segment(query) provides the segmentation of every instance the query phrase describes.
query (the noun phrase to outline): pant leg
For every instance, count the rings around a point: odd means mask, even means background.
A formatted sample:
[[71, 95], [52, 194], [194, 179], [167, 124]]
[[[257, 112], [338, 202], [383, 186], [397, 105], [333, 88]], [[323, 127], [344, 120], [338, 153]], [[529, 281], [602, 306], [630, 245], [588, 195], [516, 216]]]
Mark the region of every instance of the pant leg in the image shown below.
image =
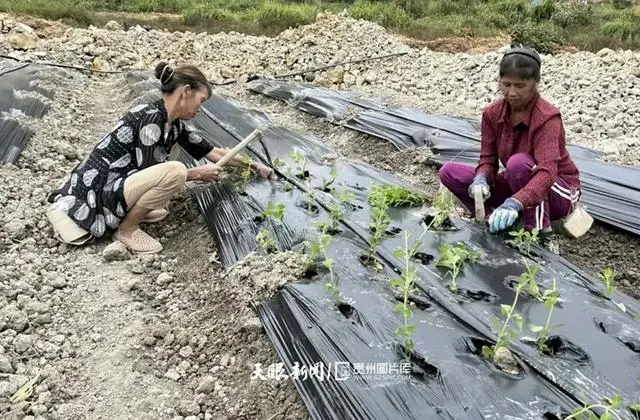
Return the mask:
[[[469, 187], [473, 181], [475, 174], [475, 168], [470, 165], [453, 162], [448, 162], [442, 166], [439, 172], [439, 176], [441, 183], [455, 195], [472, 214], [475, 210], [474, 200], [469, 195]], [[485, 203], [485, 207], [488, 215], [492, 209], [497, 208], [505, 199], [511, 195], [511, 191], [508, 184], [504, 179], [497, 177], [494, 185], [490, 188], [491, 192], [491, 196]]]
[[[551, 229], [551, 221], [556, 220], [565, 216], [571, 211], [579, 196], [579, 192], [571, 190], [566, 183], [562, 179], [558, 179], [553, 185], [546, 199], [536, 206], [524, 209], [524, 215], [525, 229], [528, 230], [538, 229], [542, 231]], [[519, 153], [512, 156], [507, 163], [507, 167], [505, 173], [505, 178], [512, 190], [516, 192], [522, 189], [528, 184], [532, 177], [532, 171], [535, 167], [535, 161], [530, 155], [523, 153]]]
[[171, 161], [151, 166], [126, 178], [124, 186], [124, 195], [129, 210], [137, 205], [143, 208], [152, 210], [164, 208], [170, 199], [183, 188], [186, 182], [187, 171], [185, 165], [179, 162]]

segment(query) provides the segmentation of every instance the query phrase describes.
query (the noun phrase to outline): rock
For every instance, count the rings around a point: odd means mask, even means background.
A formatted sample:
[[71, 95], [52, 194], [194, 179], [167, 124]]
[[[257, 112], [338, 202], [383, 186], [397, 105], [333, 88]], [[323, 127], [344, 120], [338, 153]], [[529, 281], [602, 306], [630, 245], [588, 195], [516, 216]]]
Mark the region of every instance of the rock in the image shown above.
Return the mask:
[[345, 73], [345, 69], [340, 65], [338, 66], [328, 70], [327, 75], [328, 81], [333, 84], [338, 85], [342, 83], [344, 78]]
[[110, 20], [112, 21], [108, 21], [104, 26], [104, 29], [112, 31], [117, 31], [125, 29], [116, 21]]
[[172, 282], [174, 277], [170, 274], [166, 273], [160, 273], [157, 278], [156, 280], [156, 284], [160, 286], [162, 286]]
[[35, 415], [42, 415], [46, 413], [47, 413], [48, 410], [46, 406], [42, 404], [36, 404], [31, 407], [31, 412]]
[[33, 336], [31, 335], [19, 334], [14, 340], [14, 350], [20, 354], [24, 353], [28, 350], [33, 346]]
[[200, 406], [196, 402], [186, 399], [184, 399], [179, 401], [177, 405], [176, 410], [181, 416], [198, 415], [200, 412]]
[[69, 160], [73, 160], [77, 158], [78, 157], [77, 150], [71, 145], [67, 143], [62, 142], [58, 142], [55, 146], [55, 150], [60, 154], [64, 156], [65, 158]]
[[59, 276], [55, 276], [48, 281], [48, 284], [55, 289], [62, 289], [67, 286], [67, 282], [66, 281], [63, 277]]
[[10, 358], [5, 354], [0, 354], [0, 373], [14, 373], [14, 368], [12, 367]]
[[521, 373], [521, 369], [517, 361], [513, 355], [510, 350], [505, 347], [499, 347], [495, 352], [493, 359], [494, 363], [501, 369], [507, 373], [517, 375]]
[[153, 328], [152, 333], [155, 338], [164, 339], [167, 334], [168, 334], [170, 330], [168, 326], [163, 324], [158, 324]]
[[187, 358], [193, 355], [193, 351], [191, 347], [192, 346], [183, 346], [185, 347], [181, 348], [179, 353], [182, 357]]
[[222, 69], [220, 72], [221, 77], [227, 79], [233, 78], [235, 74], [232, 70], [225, 68], [226, 69]]
[[150, 347], [155, 345], [156, 340], [155, 338], [151, 336], [146, 336], [143, 341], [144, 345]]
[[203, 378], [200, 382], [196, 390], [196, 393], [200, 393], [207, 394], [211, 393], [214, 389], [215, 385], [215, 378], [209, 375]]
[[129, 259], [130, 255], [128, 250], [124, 244], [118, 241], [114, 241], [114, 242], [105, 247], [102, 254], [105, 261], [109, 262], [116, 261], [123, 261]]
[[169, 379], [177, 382], [181, 377], [181, 376], [176, 369], [169, 369], [165, 374], [164, 376]]
[[17, 239], [22, 239], [26, 236], [27, 232], [27, 226], [24, 220], [16, 218], [11, 220], [3, 226], [4, 231], [12, 238]]
[[7, 323], [7, 327], [18, 332], [21, 332], [27, 329], [29, 323], [28, 316], [25, 311], [14, 311], [9, 314], [7, 318], [8, 318]]
[[127, 267], [129, 271], [133, 274], [142, 274], [146, 271], [144, 265], [142, 265], [140, 261], [136, 260], [132, 260], [127, 262]]
[[37, 44], [38, 38], [35, 33], [24, 33], [14, 32], [9, 34], [8, 40], [10, 45], [13, 49], [20, 50], [31, 50], [37, 48]]

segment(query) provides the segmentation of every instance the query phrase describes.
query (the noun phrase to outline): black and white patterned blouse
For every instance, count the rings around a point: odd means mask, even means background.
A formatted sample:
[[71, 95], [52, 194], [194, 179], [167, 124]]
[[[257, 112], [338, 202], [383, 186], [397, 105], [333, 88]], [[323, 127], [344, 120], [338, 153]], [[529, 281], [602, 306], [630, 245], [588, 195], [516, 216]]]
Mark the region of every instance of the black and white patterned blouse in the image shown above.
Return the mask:
[[124, 180], [137, 172], [166, 161], [173, 146], [178, 143], [192, 156], [197, 160], [202, 158], [214, 148], [183, 121], [177, 120], [169, 127], [165, 102], [161, 99], [155, 102], [136, 106], [121, 118], [114, 127], [93, 150], [65, 179], [63, 185], [49, 196], [48, 201], [56, 204], [66, 212], [76, 224], [96, 237], [115, 232], [128, 211], [124, 196]]

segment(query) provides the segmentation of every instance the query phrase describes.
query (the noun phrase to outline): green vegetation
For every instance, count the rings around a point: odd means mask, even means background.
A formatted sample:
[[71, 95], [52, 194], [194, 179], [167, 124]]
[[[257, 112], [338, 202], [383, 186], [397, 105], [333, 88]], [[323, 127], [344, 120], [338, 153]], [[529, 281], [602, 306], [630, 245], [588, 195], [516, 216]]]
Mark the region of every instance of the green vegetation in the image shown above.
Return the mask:
[[450, 244], [442, 245], [437, 249], [442, 255], [440, 259], [436, 262], [436, 266], [447, 268], [448, 270], [445, 275], [450, 274], [452, 281], [449, 286], [450, 290], [455, 293], [458, 291], [457, 282], [457, 278], [463, 266], [467, 262], [474, 262], [479, 259], [479, 255], [468, 247], [464, 242], [456, 245]]
[[94, 12], [125, 12], [134, 13], [163, 12], [179, 15], [180, 19], [159, 18], [156, 22], [129, 17], [123, 18], [126, 23], [133, 24], [143, 22], [148, 25], [180, 30], [188, 28], [212, 32], [233, 30], [251, 33], [274, 34], [288, 28], [313, 22], [318, 13], [324, 11], [340, 12], [346, 8], [352, 17], [377, 22], [393, 31], [420, 39], [430, 40], [443, 37], [469, 37], [510, 35], [513, 41], [527, 44], [543, 52], [550, 52], [561, 46], [570, 45], [581, 49], [596, 50], [603, 48], [637, 48], [640, 44], [640, 7], [629, 0], [615, 0], [611, 2], [589, 2], [586, 6], [576, 1], [543, 0], [538, 6], [532, 6], [529, 0], [347, 0], [291, 0], [285, 1], [263, 0], [59, 0], [54, 2], [47, 0], [0, 0], [0, 11], [29, 14], [51, 19], [60, 19], [81, 25], [102, 24], [106, 18]]
[[414, 206], [422, 204], [427, 198], [418, 192], [399, 186], [383, 185], [376, 185], [372, 187], [369, 196], [369, 203], [372, 204], [378, 202], [385, 201], [389, 207]]

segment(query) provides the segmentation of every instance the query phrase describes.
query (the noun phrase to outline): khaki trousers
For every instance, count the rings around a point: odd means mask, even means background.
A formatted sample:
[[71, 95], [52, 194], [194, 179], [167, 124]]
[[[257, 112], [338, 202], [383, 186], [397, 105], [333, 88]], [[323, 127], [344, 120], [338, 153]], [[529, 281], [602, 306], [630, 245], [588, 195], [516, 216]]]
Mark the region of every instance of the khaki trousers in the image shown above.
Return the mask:
[[[187, 170], [184, 164], [176, 161], [171, 161], [152, 166], [136, 173], [125, 179], [124, 188], [124, 194], [127, 205], [127, 210], [131, 210], [136, 205], [149, 210], [162, 209], [168, 204], [169, 200], [185, 186], [187, 174]], [[60, 239], [67, 244], [82, 245], [92, 239], [92, 235], [80, 227], [61, 209], [55, 203], [48, 208], [47, 216]]]

